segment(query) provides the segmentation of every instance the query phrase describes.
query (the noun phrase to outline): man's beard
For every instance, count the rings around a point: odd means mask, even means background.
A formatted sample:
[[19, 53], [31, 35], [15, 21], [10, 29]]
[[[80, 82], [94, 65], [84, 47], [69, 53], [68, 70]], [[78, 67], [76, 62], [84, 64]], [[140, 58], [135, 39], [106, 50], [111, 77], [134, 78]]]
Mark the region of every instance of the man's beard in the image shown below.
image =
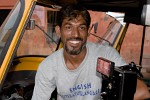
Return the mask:
[[[72, 47], [74, 49], [70, 50], [67, 46], [67, 44], [65, 44], [65, 48], [63, 48], [67, 51], [66, 52], [72, 55], [76, 55], [80, 54], [83, 49], [86, 45], [86, 42], [85, 42], [83, 43], [82, 43], [81, 47], [77, 50], [76, 50]], [[79, 40], [84, 41], [82, 39]]]

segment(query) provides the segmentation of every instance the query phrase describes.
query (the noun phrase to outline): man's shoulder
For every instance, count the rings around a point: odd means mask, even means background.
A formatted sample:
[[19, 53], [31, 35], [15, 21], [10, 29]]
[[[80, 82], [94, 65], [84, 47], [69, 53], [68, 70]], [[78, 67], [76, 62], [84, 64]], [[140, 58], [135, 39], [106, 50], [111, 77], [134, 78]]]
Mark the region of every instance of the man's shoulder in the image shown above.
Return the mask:
[[[55, 52], [48, 56], [41, 62], [39, 66], [39, 70], [41, 70], [47, 72], [49, 70], [54, 70], [58, 67], [56, 66], [61, 63], [62, 59], [61, 61], [62, 57], [61, 56], [61, 51], [63, 50], [59, 50]], [[58, 62], [59, 62], [60, 63], [58, 63]]]
[[94, 49], [97, 48], [105, 48], [106, 50], [106, 48], [110, 49], [113, 48], [111, 45], [99, 43], [87, 42], [87, 47]]
[[43, 63], [48, 63], [53, 62], [54, 63], [58, 61], [61, 57], [62, 49], [60, 49], [56, 51], [51, 54], [45, 58], [42, 62]]
[[115, 48], [114, 48], [110, 45], [105, 44], [95, 43], [88, 42], [87, 45], [87, 47], [89, 51], [89, 53], [99, 55], [99, 54], [102, 55], [107, 55], [109, 53], [115, 53], [116, 52]]

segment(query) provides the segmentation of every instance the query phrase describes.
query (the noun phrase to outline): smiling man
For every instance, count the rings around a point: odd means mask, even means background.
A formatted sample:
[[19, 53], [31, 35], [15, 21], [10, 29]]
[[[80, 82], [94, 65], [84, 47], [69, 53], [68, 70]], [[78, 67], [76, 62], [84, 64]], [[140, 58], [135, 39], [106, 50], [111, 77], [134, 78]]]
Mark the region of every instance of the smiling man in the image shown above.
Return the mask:
[[55, 29], [57, 33], [61, 35], [61, 40], [63, 44], [63, 48], [58, 50], [46, 58], [40, 65], [37, 72], [35, 80], [35, 85], [32, 100], [49, 100], [51, 96], [51, 94], [57, 86], [57, 92], [58, 94], [57, 99], [60, 100], [100, 100], [101, 98], [100, 96], [102, 83], [102, 79], [101, 74], [97, 74], [96, 68], [97, 64], [97, 59], [98, 57], [102, 57], [111, 61], [115, 62], [116, 67], [117, 66], [121, 66], [126, 64], [117, 51], [113, 48], [109, 46], [100, 44], [95, 44], [87, 41], [90, 29], [90, 22], [91, 20], [89, 12], [86, 9], [79, 5], [69, 5], [64, 7], [60, 10], [58, 24]]

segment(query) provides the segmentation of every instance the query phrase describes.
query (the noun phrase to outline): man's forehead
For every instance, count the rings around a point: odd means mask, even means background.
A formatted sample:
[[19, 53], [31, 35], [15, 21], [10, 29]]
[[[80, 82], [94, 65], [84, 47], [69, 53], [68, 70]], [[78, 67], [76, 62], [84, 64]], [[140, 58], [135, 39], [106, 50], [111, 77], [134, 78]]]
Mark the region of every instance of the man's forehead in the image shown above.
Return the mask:
[[73, 17], [67, 17], [62, 21], [65, 22], [80, 22], [86, 24], [86, 22], [84, 18], [80, 15], [81, 16]]

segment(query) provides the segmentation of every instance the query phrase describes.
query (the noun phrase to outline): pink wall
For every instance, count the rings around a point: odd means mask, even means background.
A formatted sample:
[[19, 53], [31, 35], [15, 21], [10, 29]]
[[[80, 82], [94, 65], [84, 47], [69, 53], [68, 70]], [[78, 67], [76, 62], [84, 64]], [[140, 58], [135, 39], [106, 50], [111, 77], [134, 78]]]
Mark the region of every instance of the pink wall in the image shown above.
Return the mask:
[[13, 7], [17, 0], [0, 0], [0, 9], [11, 9]]

